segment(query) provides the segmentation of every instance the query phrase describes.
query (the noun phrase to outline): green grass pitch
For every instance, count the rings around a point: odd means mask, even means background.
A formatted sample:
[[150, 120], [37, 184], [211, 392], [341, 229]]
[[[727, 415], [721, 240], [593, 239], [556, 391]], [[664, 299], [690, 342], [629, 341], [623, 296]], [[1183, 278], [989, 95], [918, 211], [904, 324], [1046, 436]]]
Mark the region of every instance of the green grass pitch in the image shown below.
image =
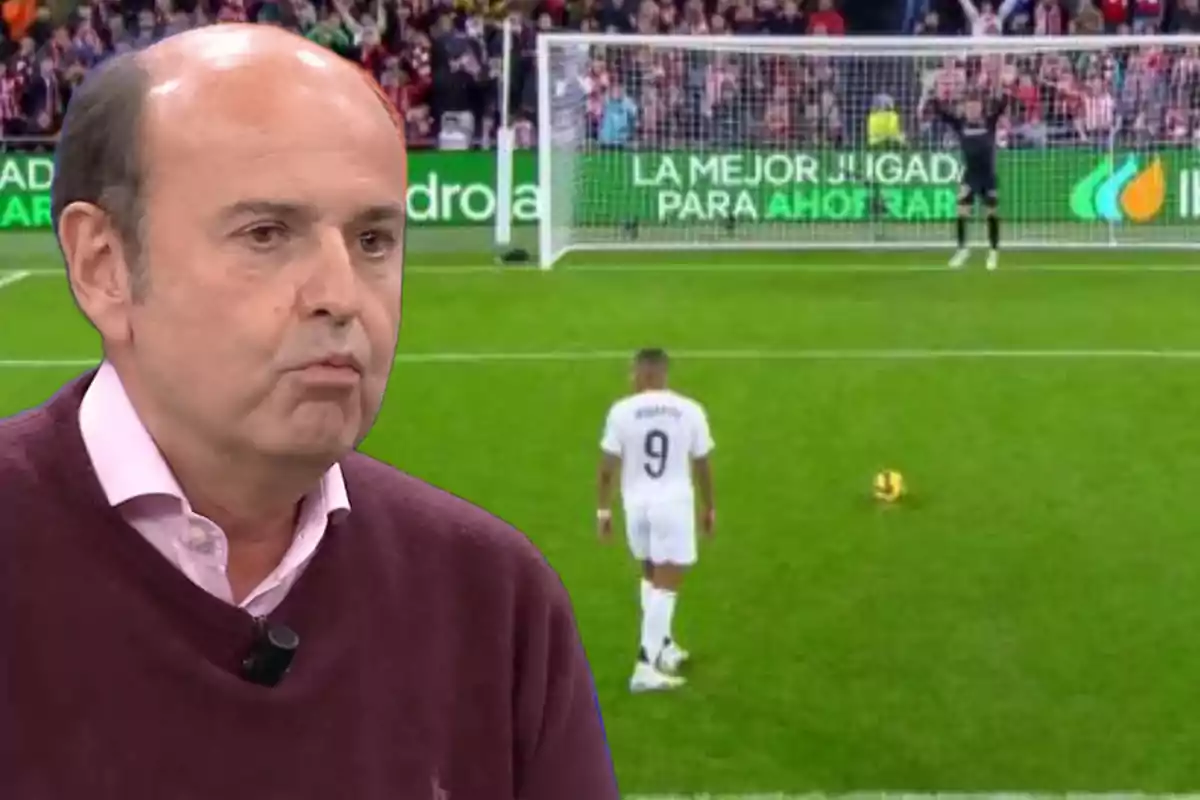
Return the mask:
[[[400, 352], [385, 410], [365, 450], [486, 506], [530, 533], [570, 588], [593, 667], [622, 788], [643, 795], [757, 792], [1188, 791], [1200, 787], [1200, 468], [1200, 263], [1182, 253], [1007, 253], [999, 273], [941, 271], [945, 253], [637, 254], [573, 261], [552, 272], [490, 270], [486, 255], [464, 256], [414, 237]], [[593, 481], [602, 414], [626, 386], [627, 356], [647, 343], [675, 352], [674, 385], [707, 404], [715, 433], [719, 531], [681, 595], [677, 631], [695, 655], [689, 687], [674, 695], [632, 697], [625, 691], [637, 639], [637, 575], [622, 546], [602, 547], [593, 537]], [[8, 235], [0, 244], [0, 415], [41, 401], [98, 355], [97, 340], [74, 309], [48, 237]], [[869, 499], [871, 477], [884, 466], [902, 470], [914, 494], [905, 505], [883, 509]]]

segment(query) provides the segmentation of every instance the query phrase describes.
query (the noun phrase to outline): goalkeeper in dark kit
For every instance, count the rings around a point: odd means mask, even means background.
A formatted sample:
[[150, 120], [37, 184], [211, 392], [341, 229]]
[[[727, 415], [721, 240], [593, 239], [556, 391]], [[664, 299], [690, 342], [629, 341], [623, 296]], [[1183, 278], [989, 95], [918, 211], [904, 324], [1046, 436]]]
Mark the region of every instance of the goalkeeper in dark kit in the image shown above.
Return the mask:
[[995, 164], [997, 126], [1007, 107], [1009, 95], [989, 96], [976, 93], [967, 96], [960, 111], [952, 110], [937, 100], [932, 101], [931, 108], [953, 131], [959, 141], [964, 167], [964, 174], [958, 197], [958, 213], [955, 221], [957, 249], [950, 262], [952, 268], [962, 267], [970, 256], [966, 235], [966, 226], [977, 201], [984, 207], [987, 221], [989, 249], [987, 260], [987, 270], [997, 269], [1000, 231], [998, 214], [997, 179]]

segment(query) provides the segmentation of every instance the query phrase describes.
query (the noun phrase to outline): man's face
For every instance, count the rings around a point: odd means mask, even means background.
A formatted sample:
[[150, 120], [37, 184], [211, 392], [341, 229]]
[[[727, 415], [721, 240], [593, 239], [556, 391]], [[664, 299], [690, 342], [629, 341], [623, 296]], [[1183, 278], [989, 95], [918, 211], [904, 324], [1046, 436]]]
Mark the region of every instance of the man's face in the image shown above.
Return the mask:
[[982, 103], [978, 100], [968, 100], [965, 104], [964, 111], [966, 118], [971, 121], [978, 121], [982, 116]]
[[[129, 345], [139, 379], [177, 424], [236, 453], [337, 460], [363, 438], [377, 414], [393, 361], [401, 310], [406, 157], [398, 134], [365, 83], [356, 97], [335, 90], [254, 92], [252, 73], [216, 76], [208, 87], [182, 86], [165, 94], [193, 92], [204, 99], [149, 105], [142, 267], [147, 271], [146, 292], [129, 312]], [[311, 365], [335, 357], [354, 360], [356, 369]]]

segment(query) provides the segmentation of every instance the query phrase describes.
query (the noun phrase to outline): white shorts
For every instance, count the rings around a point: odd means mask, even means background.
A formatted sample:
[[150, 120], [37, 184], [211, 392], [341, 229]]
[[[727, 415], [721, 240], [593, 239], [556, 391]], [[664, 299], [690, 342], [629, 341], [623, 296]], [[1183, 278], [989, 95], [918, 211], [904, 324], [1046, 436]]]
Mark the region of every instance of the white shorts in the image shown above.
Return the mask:
[[626, 506], [625, 511], [625, 521], [628, 544], [633, 557], [640, 562], [648, 561], [655, 564], [692, 565], [697, 562], [696, 515], [694, 505], [689, 502], [634, 506]]

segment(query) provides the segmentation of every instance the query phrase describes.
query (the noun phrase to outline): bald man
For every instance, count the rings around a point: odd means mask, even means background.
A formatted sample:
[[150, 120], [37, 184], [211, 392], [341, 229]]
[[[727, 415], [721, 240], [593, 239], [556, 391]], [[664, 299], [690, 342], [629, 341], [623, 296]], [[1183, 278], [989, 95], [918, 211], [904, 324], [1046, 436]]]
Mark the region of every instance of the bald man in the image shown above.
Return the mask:
[[370, 82], [354, 67], [322, 48], [274, 28], [231, 25], [195, 30], [107, 64], [75, 94], [60, 139], [52, 209], [74, 299], [103, 342], [104, 361], [40, 407], [0, 423], [0, 792], [4, 800], [336, 800], [612, 800], [618, 797], [588, 669], [564, 588], [524, 536], [478, 508], [355, 452], [376, 417], [392, 366], [401, 312], [406, 154], [392, 116]]

